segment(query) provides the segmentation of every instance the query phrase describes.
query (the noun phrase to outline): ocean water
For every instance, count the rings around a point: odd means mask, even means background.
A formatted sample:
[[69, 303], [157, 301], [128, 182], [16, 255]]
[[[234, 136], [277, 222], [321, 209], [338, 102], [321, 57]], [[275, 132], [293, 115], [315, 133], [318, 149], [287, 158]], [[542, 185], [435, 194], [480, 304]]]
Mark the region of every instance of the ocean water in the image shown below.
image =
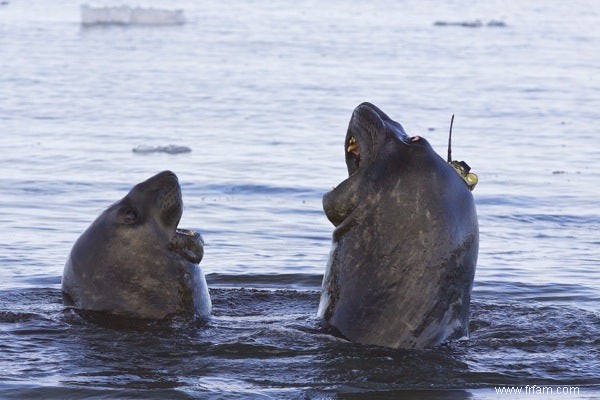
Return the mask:
[[[200, 2], [192, 1], [96, 2], [90, 5], [124, 5], [184, 10], [184, 25], [81, 25], [79, 1], [8, 0], [0, 5], [0, 302], [0, 398], [275, 398], [339, 399], [427, 398], [476, 399], [501, 398], [496, 387], [529, 387], [523, 398], [543, 398], [530, 388], [550, 387], [559, 398], [600, 398], [600, 142], [597, 121], [600, 108], [600, 6], [594, 1], [503, 2], [419, 1], [243, 1]], [[315, 316], [333, 228], [322, 212], [321, 195], [346, 177], [343, 143], [352, 109], [368, 100], [402, 123], [409, 134], [424, 136], [444, 156], [450, 117], [454, 113], [453, 157], [467, 161], [480, 178], [475, 195], [481, 232], [479, 260], [473, 292], [470, 338], [427, 350], [392, 350], [349, 343], [330, 334]], [[214, 316], [206, 327], [182, 321], [125, 325], [85, 319], [61, 306], [60, 281], [63, 265], [74, 241], [105, 207], [122, 197], [133, 185], [166, 168], [178, 174], [186, 207], [180, 226], [199, 229], [206, 243], [202, 265], [213, 296]], [[192, 152], [139, 154], [134, 147], [172, 145], [189, 147]], [[481, 27], [435, 26], [435, 22], [470, 22], [481, 20]], [[578, 388], [567, 395], [556, 394], [560, 388]], [[488, 21], [502, 21], [505, 26], [488, 26]]]

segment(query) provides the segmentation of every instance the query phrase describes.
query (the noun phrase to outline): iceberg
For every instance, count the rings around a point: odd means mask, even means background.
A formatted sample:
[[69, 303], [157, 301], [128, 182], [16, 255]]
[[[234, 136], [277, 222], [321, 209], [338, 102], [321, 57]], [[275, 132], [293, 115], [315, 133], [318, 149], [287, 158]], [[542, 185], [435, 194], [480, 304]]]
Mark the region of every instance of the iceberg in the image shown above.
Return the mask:
[[106, 25], [180, 25], [185, 23], [185, 18], [182, 10], [169, 10], [163, 9], [122, 6], [108, 7], [93, 7], [86, 5], [81, 5], [81, 22], [83, 26]]

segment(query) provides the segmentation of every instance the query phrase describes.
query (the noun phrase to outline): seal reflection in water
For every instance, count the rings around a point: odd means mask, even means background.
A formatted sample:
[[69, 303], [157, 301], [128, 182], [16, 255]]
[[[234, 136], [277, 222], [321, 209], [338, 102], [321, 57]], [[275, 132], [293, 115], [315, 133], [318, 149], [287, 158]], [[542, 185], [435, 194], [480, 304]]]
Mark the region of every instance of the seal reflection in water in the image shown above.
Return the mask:
[[345, 156], [349, 177], [322, 198], [327, 218], [335, 225], [331, 255], [324, 276], [318, 314], [350, 341], [396, 348], [422, 348], [467, 335], [471, 292], [478, 251], [478, 225], [474, 201], [469, 188], [459, 173], [438, 155], [424, 138], [408, 136], [400, 125], [372, 104], [363, 103], [354, 110], [345, 139]]
[[125, 197], [105, 210], [77, 240], [65, 265], [62, 280], [62, 290], [65, 304], [81, 310], [100, 311], [121, 316], [146, 319], [160, 319], [179, 314], [187, 314], [195, 317], [208, 318], [211, 310], [211, 302], [205, 278], [198, 264], [203, 256], [203, 243], [199, 233], [189, 230], [176, 229], [182, 215], [183, 206], [180, 186], [176, 175], [169, 171], [164, 171], [133, 187]]

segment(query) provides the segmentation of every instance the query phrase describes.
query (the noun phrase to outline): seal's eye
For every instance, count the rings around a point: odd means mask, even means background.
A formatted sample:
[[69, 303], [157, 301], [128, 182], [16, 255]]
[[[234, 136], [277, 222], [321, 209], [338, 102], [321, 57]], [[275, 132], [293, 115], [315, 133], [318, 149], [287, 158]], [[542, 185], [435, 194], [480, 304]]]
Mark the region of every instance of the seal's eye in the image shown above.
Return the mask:
[[134, 224], [138, 221], [139, 217], [138, 213], [134, 208], [128, 207], [130, 208], [125, 208], [122, 212], [122, 217], [125, 224], [130, 224], [128, 225]]

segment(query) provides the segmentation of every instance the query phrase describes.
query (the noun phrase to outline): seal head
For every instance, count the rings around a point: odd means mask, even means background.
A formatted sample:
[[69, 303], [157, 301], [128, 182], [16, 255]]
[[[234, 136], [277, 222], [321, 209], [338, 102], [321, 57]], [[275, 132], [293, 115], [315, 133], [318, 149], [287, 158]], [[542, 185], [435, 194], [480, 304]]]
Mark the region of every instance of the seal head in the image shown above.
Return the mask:
[[72, 249], [63, 271], [62, 288], [65, 305], [81, 310], [102, 311], [121, 316], [148, 319], [159, 319], [178, 314], [188, 314], [207, 319], [211, 310], [211, 302], [204, 276], [198, 264], [203, 256], [203, 242], [200, 234], [194, 231], [177, 228], [183, 212], [181, 189], [176, 175], [169, 171], [164, 171], [133, 187], [125, 197], [105, 210], [78, 239]]
[[468, 186], [459, 174], [434, 151], [426, 139], [418, 136], [409, 137], [401, 126], [372, 104], [364, 102], [353, 111], [344, 144], [346, 165], [350, 176], [322, 198], [325, 215], [334, 225], [332, 249], [324, 277], [318, 315], [351, 341], [397, 348], [422, 348], [467, 335], [470, 299], [478, 251], [478, 226], [474, 200]]

